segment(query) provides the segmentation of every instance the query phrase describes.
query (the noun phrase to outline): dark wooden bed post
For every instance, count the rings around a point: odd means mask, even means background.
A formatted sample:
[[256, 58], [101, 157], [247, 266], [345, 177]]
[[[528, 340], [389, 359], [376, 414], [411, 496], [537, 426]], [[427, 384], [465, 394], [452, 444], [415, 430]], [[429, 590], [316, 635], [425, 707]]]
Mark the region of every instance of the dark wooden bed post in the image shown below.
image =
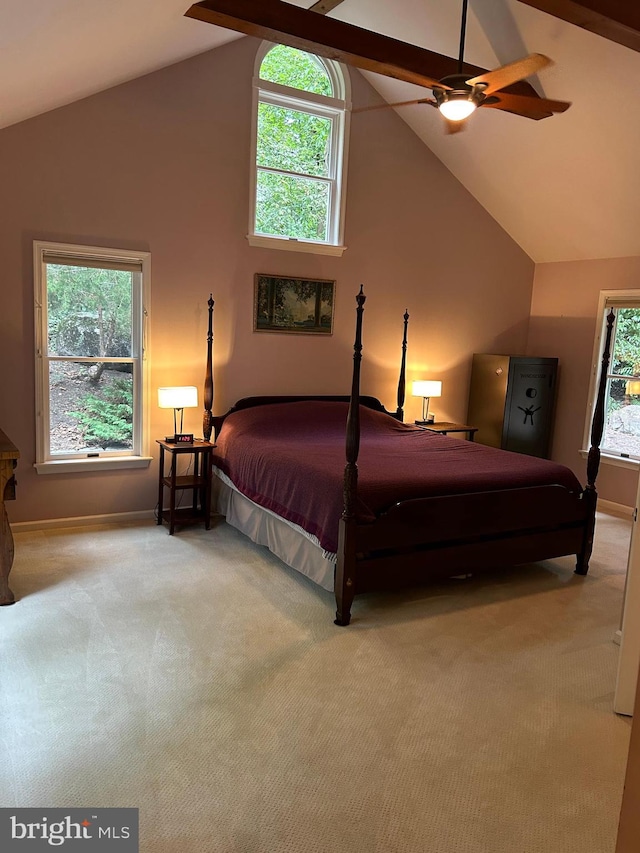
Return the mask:
[[595, 517], [597, 505], [597, 493], [595, 485], [601, 459], [600, 446], [604, 430], [605, 416], [605, 401], [608, 369], [610, 360], [610, 348], [615, 314], [612, 308], [607, 316], [607, 326], [605, 342], [602, 358], [598, 391], [591, 430], [591, 444], [587, 461], [587, 484], [583, 492], [583, 498], [587, 503], [589, 513], [586, 524], [582, 550], [577, 556], [576, 574], [586, 575], [588, 570], [590, 557], [592, 552], [595, 527]]
[[405, 387], [407, 340], [407, 332], [409, 316], [407, 308], [404, 315], [404, 329], [402, 347], [402, 352], [400, 373], [397, 394], [397, 405], [396, 416], [400, 422], [404, 420]]
[[213, 420], [212, 411], [214, 391], [213, 379], [212, 358], [213, 327], [212, 322], [214, 305], [214, 301], [211, 293], [208, 302], [208, 324], [207, 347], [207, 360], [204, 389], [204, 402], [203, 429], [203, 437], [205, 441], [209, 441], [212, 433], [212, 424]]
[[339, 527], [339, 539], [335, 581], [336, 613], [335, 625], [345, 626], [349, 624], [351, 607], [356, 589], [356, 543], [355, 539], [356, 527], [355, 508], [358, 473], [357, 463], [360, 440], [360, 370], [362, 355], [362, 317], [366, 298], [361, 284], [360, 293], [356, 296], [357, 308], [356, 332], [354, 346], [352, 384], [346, 430], [346, 463], [343, 482], [344, 508]]

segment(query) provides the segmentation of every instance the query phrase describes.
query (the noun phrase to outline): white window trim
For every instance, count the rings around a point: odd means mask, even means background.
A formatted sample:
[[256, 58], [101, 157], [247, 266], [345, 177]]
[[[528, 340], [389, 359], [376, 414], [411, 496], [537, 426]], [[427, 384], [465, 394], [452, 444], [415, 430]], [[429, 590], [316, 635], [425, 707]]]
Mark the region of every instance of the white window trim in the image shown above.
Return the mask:
[[[640, 460], [612, 455], [601, 451], [600, 462], [616, 467], [626, 468], [631, 470], [640, 468]], [[582, 458], [588, 458], [588, 450], [580, 450], [579, 452]]]
[[[597, 390], [599, 382], [606, 327], [605, 308], [610, 307], [624, 307], [637, 301], [640, 308], [640, 290], [634, 289], [630, 290], [610, 290], [600, 291], [598, 306], [597, 320], [598, 324], [594, 344], [587, 410], [582, 447], [580, 455], [587, 458], [591, 444], [591, 430], [596, 401]], [[640, 459], [624, 457], [601, 450], [601, 462], [617, 467], [637, 470], [640, 466]]]
[[328, 255], [333, 256], [342, 256], [347, 247], [342, 245], [338, 246], [320, 243], [294, 238], [248, 234], [247, 238], [249, 245], [260, 248], [277, 249], [288, 251]]
[[[336, 256], [341, 256], [347, 248], [344, 244], [344, 224], [346, 208], [347, 155], [350, 135], [351, 101], [350, 80], [347, 69], [330, 60], [318, 56], [331, 80], [334, 92], [339, 96], [333, 98], [299, 90], [261, 79], [259, 73], [263, 59], [276, 43], [263, 42], [257, 50], [253, 81], [249, 219], [247, 239], [250, 246]], [[321, 112], [333, 120], [332, 141], [332, 166], [333, 170], [329, 238], [326, 242], [261, 234], [255, 230], [257, 175], [257, 150], [258, 104], [262, 101], [310, 112]]]
[[33, 464], [37, 474], [43, 474], [84, 473], [135, 468], [148, 468], [153, 460], [152, 456], [132, 456], [127, 455], [100, 459], [53, 460]]
[[[41, 241], [34, 241], [35, 340], [36, 440], [36, 461], [34, 466], [38, 474], [74, 473], [146, 467], [153, 461], [150, 451], [150, 395], [148, 345], [150, 308], [151, 255], [147, 252], [133, 252], [120, 249]], [[45, 433], [49, 421], [48, 379], [44, 373], [48, 363], [45, 358], [44, 323], [43, 311], [46, 312], [44, 271], [44, 256], [56, 253], [67, 256], [77, 256], [79, 261], [83, 259], [140, 263], [142, 282], [139, 299], [133, 307], [135, 321], [141, 320], [142, 334], [140, 364], [140, 391], [134, 399], [135, 412], [141, 426], [138, 453], [129, 452], [98, 458], [70, 458], [48, 459], [48, 438]]]

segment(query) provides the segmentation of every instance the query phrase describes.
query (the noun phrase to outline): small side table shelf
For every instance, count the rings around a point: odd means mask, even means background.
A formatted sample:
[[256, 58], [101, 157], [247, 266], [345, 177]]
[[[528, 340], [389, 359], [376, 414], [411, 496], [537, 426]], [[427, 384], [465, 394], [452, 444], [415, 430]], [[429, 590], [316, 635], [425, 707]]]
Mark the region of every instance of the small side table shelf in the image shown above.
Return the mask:
[[[206, 530], [210, 529], [211, 487], [211, 455], [214, 445], [207, 441], [197, 440], [187, 444], [173, 443], [162, 440], [156, 440], [160, 447], [158, 509], [157, 525], [161, 525], [164, 520], [169, 526], [169, 534], [173, 535], [176, 525], [192, 524], [204, 521]], [[178, 475], [177, 470], [179, 458], [185, 454], [191, 454], [193, 458], [193, 473], [188, 475]], [[187, 507], [176, 507], [177, 492], [192, 491], [191, 499]], [[169, 509], [164, 508], [164, 488], [169, 489]], [[165, 473], [165, 451], [170, 457], [169, 471]]]
[[478, 428], [470, 425], [451, 422], [437, 421], [431, 423], [420, 421], [414, 422], [423, 429], [445, 435], [449, 433], [460, 432], [466, 432], [468, 440], [473, 441]]

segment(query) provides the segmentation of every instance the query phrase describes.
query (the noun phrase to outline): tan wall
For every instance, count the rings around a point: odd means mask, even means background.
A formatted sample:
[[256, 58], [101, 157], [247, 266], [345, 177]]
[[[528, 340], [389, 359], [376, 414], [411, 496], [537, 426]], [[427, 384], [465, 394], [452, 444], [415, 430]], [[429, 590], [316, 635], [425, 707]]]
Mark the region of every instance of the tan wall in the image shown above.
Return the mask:
[[[345, 256], [336, 258], [253, 248], [247, 242], [252, 73], [257, 41], [244, 39], [0, 132], [0, 254], [2, 261], [0, 424], [19, 447], [18, 499], [8, 507], [13, 521], [152, 509], [156, 501], [157, 462], [149, 470], [44, 476], [35, 474], [32, 240], [41, 239], [148, 250], [152, 253], [151, 349], [152, 437], [162, 436], [171, 428], [171, 413], [156, 407], [158, 385], [194, 384], [202, 388], [206, 346], [206, 301], [211, 291], [215, 299], [215, 411], [224, 412], [237, 398], [256, 393], [349, 392], [356, 293], [362, 282], [367, 294], [364, 335], [363, 392], [378, 395], [389, 408], [395, 408], [403, 310], [410, 308], [408, 378], [442, 378], [443, 397], [431, 406], [441, 418], [465, 418], [471, 356], [474, 351], [521, 351], [525, 347], [534, 264], [391, 110], [363, 113], [353, 117], [349, 166]], [[256, 271], [336, 279], [335, 334], [329, 339], [252, 332], [253, 278]], [[354, 107], [377, 97], [356, 71], [352, 75]], [[185, 410], [185, 429], [200, 432], [201, 416], [197, 410]], [[408, 397], [407, 418], [418, 417], [421, 402]]]
[[[537, 265], [535, 271], [527, 354], [560, 357], [557, 405], [552, 452], [553, 458], [571, 467], [584, 483], [587, 462], [579, 454], [582, 445], [589, 388], [599, 294], [601, 290], [640, 289], [640, 257], [543, 264]], [[601, 498], [628, 506], [635, 506], [638, 472], [602, 463], [596, 487]]]

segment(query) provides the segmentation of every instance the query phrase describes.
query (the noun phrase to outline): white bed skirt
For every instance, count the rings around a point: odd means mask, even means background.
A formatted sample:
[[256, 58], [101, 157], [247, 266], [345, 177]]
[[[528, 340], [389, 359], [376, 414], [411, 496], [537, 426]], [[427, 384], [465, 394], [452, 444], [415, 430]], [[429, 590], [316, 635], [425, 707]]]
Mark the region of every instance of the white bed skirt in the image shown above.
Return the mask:
[[256, 504], [238, 491], [228, 477], [214, 467], [212, 481], [212, 507], [213, 511], [225, 516], [227, 522], [247, 536], [255, 543], [265, 546], [282, 561], [303, 574], [328, 591], [333, 591], [336, 556], [323, 550], [317, 541], [297, 525], [283, 519], [274, 513]]

